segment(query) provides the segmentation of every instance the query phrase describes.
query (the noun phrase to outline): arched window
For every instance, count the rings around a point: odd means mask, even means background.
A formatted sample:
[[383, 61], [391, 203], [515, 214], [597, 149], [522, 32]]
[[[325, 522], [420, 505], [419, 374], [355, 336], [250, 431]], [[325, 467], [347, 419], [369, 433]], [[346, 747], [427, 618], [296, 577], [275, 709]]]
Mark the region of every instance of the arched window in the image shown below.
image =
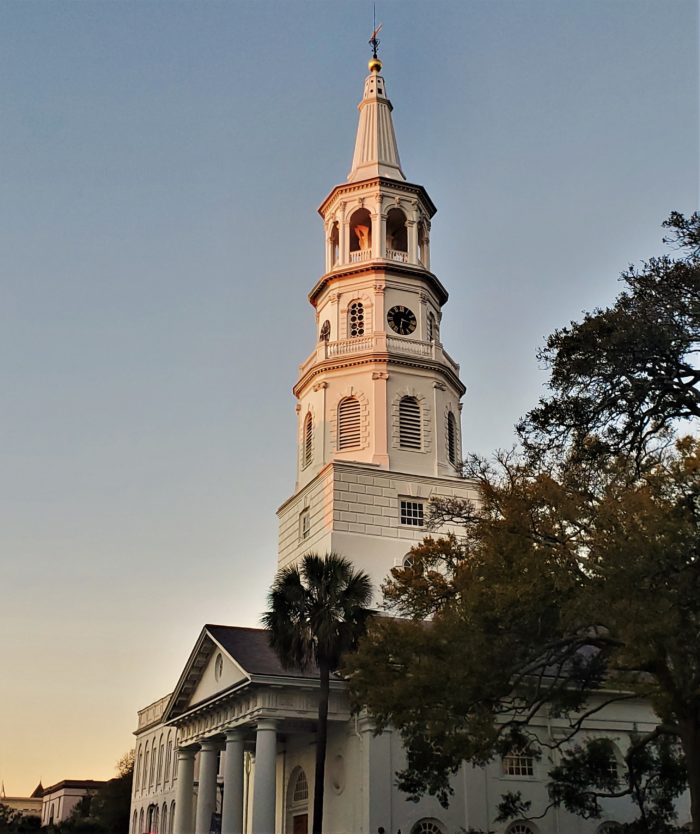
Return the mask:
[[163, 803], [161, 812], [160, 827], [161, 834], [168, 834], [168, 811], [167, 804]]
[[144, 810], [143, 807], [140, 811], [139, 818], [139, 830], [140, 834], [141, 834], [145, 831], [144, 824]]
[[361, 413], [359, 400], [354, 397], [348, 397], [340, 401], [338, 408], [338, 450], [343, 450], [355, 448], [359, 448], [361, 443], [360, 422]]
[[138, 750], [138, 754], [136, 760], [134, 776], [133, 781], [134, 792], [138, 790], [139, 788], [143, 755], [143, 751], [141, 746], [139, 744]]
[[411, 834], [444, 834], [444, 829], [438, 820], [430, 818], [424, 818], [415, 823], [411, 830]]
[[150, 753], [148, 746], [147, 746], [145, 755], [144, 764], [141, 787], [142, 791], [146, 788], [147, 783]]
[[162, 779], [165, 747], [164, 747], [163, 737], [161, 734], [160, 740], [157, 771], [156, 778], [156, 783], [159, 784]]
[[299, 772], [295, 782], [292, 797], [292, 802], [294, 803], [303, 802], [308, 800], [309, 792], [307, 777], [303, 769], [299, 769]]
[[535, 828], [528, 823], [519, 821], [512, 824], [507, 830], [507, 834], [536, 834]]
[[154, 738], [151, 747], [151, 753], [149, 775], [149, 786], [153, 787], [154, 783], [155, 773], [156, 759], [157, 749], [156, 745], [156, 741]]
[[363, 336], [365, 332], [365, 323], [364, 306], [361, 301], [353, 301], [348, 308], [348, 336], [352, 338], [356, 337]]
[[386, 229], [386, 255], [387, 259], [403, 262], [407, 262], [408, 242], [406, 224], [406, 218], [402, 210], [398, 208], [392, 208], [387, 212]]
[[364, 208], [360, 208], [353, 213], [350, 219], [350, 258], [351, 262], [357, 262], [371, 259], [372, 239], [372, 225], [371, 216], [368, 210]]
[[137, 830], [138, 818], [137, 810], [133, 812], [132, 823], [131, 834], [137, 834]]
[[453, 412], [449, 411], [447, 417], [447, 434], [448, 456], [449, 462], [453, 465], [457, 465], [457, 438], [456, 421]]
[[170, 778], [172, 762], [172, 741], [169, 735], [166, 749], [165, 760], [165, 773], [164, 780], [167, 782]]
[[313, 418], [311, 413], [307, 413], [304, 423], [303, 440], [303, 466], [306, 467], [312, 462], [313, 442]]
[[421, 449], [421, 410], [417, 398], [410, 396], [404, 396], [399, 403], [399, 444], [400, 448], [413, 449]]
[[170, 808], [169, 829], [168, 834], [173, 834], [174, 829], [175, 807], [175, 801], [172, 801]]

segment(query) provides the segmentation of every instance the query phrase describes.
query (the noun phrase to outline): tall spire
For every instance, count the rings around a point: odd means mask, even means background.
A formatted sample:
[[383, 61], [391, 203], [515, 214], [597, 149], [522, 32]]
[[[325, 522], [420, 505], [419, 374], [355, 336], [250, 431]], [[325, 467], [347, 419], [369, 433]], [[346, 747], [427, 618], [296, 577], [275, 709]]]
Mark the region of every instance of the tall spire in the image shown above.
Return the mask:
[[377, 28], [373, 33], [370, 43], [373, 48], [373, 56], [369, 62], [370, 75], [366, 78], [363, 98], [358, 107], [360, 114], [351, 171], [348, 176], [349, 183], [380, 176], [402, 181], [406, 179], [402, 171], [391, 114], [392, 106], [386, 95], [385, 79], [379, 74], [382, 67], [381, 61], [377, 58]]

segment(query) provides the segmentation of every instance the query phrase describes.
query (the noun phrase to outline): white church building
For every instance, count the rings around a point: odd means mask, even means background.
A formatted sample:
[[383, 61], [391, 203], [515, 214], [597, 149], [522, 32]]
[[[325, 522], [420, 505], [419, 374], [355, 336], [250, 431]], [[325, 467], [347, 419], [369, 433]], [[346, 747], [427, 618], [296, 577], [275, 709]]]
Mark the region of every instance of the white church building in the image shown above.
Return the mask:
[[[408, 182], [402, 170], [380, 60], [373, 58], [365, 81], [352, 166], [346, 182], [333, 188], [319, 209], [323, 221], [326, 268], [308, 296], [316, 314], [315, 350], [301, 365], [294, 390], [298, 423], [296, 491], [279, 509], [279, 568], [291, 565], [307, 552], [338, 552], [370, 575], [376, 587], [423, 536], [428, 501], [434, 496], [469, 497], [471, 484], [460, 477], [462, 384], [458, 365], [441, 345], [440, 320], [449, 294], [430, 268], [430, 227], [436, 209], [424, 187]], [[310, 832], [318, 685], [315, 675], [284, 670], [273, 653], [264, 630], [205, 624], [171, 694], [139, 711], [130, 834], [306, 834]], [[463, 767], [453, 780], [454, 794], [447, 810], [429, 796], [414, 804], [395, 787], [395, 773], [405, 765], [399, 733], [373, 735], [371, 722], [350, 712], [343, 681], [331, 681], [324, 823], [324, 834], [454, 834], [471, 828], [501, 834], [597, 834], [614, 831], [614, 821], [630, 819], [633, 811], [624, 799], [609, 802], [604, 820], [587, 821], [558, 810], [535, 822], [495, 823], [496, 807], [503, 792], [520, 790], [537, 808], [546, 806], [545, 780], [552, 762], [514, 753], [483, 768]], [[587, 728], [591, 734], [610, 737], [623, 751], [630, 732], [653, 728], [654, 716], [643, 703], [628, 704], [601, 711]], [[555, 721], [542, 722], [539, 732], [551, 738], [561, 731]], [[688, 820], [687, 808], [682, 808], [680, 822]]]

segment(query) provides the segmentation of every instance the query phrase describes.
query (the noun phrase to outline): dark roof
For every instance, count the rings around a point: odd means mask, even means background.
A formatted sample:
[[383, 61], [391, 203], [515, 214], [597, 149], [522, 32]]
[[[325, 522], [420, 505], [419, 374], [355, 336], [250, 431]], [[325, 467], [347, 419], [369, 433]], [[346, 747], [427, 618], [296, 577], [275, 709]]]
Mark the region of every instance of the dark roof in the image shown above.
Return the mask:
[[294, 668], [285, 670], [269, 643], [269, 636], [267, 630], [261, 629], [208, 624], [204, 627], [218, 643], [225, 649], [248, 674], [253, 675], [294, 677], [303, 678], [318, 678], [319, 674], [316, 665], [310, 666], [303, 672]]
[[74, 788], [77, 789], [96, 789], [101, 787], [107, 783], [101, 780], [80, 780], [66, 779], [47, 787], [44, 791], [43, 796], [47, 795], [57, 790], [62, 789]]
[[42, 796], [44, 791], [43, 784], [42, 786], [41, 780], [30, 796], [30, 798], [37, 798]]

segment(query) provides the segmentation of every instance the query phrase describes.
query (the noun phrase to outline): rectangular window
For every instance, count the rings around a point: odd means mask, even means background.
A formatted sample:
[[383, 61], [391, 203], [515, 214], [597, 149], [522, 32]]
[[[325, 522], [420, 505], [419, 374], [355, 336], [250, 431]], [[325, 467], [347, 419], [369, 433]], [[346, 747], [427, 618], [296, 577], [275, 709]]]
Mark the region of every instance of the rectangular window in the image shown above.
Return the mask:
[[424, 505], [423, 501], [405, 500], [400, 500], [400, 523], [403, 525], [420, 527], [424, 525]]
[[299, 536], [301, 540], [309, 539], [310, 531], [310, 514], [308, 509], [304, 509], [300, 514], [299, 519]]
[[534, 770], [533, 757], [529, 753], [521, 751], [513, 751], [502, 758], [502, 764], [503, 774], [509, 776], [530, 777], [534, 775]]

